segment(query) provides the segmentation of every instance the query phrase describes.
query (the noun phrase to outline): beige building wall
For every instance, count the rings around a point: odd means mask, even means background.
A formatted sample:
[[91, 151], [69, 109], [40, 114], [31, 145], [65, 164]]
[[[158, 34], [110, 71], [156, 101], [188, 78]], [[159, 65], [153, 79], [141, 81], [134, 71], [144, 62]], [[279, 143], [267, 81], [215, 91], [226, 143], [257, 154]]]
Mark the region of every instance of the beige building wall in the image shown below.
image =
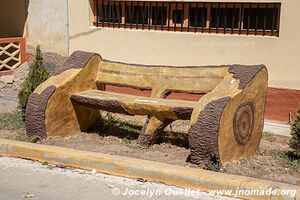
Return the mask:
[[26, 39], [27, 44], [34, 47], [40, 45], [43, 51], [54, 52], [63, 55], [68, 55], [68, 4], [67, 0], [29, 0], [28, 10], [28, 14], [25, 33]]
[[26, 18], [27, 13], [26, 12], [26, 4], [27, 0], [1, 0], [0, 5], [0, 38], [11, 37], [22, 37], [24, 29]]
[[[269, 73], [269, 86], [284, 88], [300, 89], [300, 66], [299, 62], [300, 30], [299, 22], [300, 14], [299, 10], [300, 4], [299, 0], [282, 1], [280, 30], [280, 37], [235, 35], [211, 34], [150, 31], [104, 28], [97, 28], [92, 26], [92, 19], [91, 6], [88, 0], [69, 0], [69, 51], [72, 52], [77, 49], [96, 52], [101, 54], [104, 58], [117, 61], [147, 64], [182, 65], [208, 65], [231, 64], [264, 64], [268, 67]], [[281, 2], [281, 1], [259, 0], [255, 1], [249, 0], [245, 2]], [[238, 2], [235, 0], [228, 0], [225, 2]]]

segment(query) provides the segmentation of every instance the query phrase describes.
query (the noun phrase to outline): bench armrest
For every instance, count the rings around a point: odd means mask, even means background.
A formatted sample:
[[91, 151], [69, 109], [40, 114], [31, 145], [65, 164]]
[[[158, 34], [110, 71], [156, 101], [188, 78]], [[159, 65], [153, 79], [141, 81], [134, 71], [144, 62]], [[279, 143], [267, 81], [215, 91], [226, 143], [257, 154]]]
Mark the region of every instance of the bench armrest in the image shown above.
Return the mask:
[[[76, 111], [69, 99], [69, 95], [74, 92], [77, 92], [95, 88], [95, 81], [99, 64], [101, 59], [100, 55], [87, 52], [75, 51], [69, 58], [56, 75], [51, 77], [47, 80], [38, 86], [28, 99], [25, 116], [27, 134], [30, 136], [46, 137], [47, 136], [65, 136], [73, 132], [80, 131], [80, 127], [81, 125], [77, 119], [76, 115]], [[86, 122], [93, 122], [93, 119], [99, 116], [99, 112], [95, 111], [84, 110], [84, 108], [78, 108], [85, 112], [86, 112]]]
[[261, 137], [263, 128], [265, 104], [267, 87], [267, 71], [266, 67], [262, 65], [254, 66], [249, 66], [233, 65], [228, 68], [228, 73], [220, 84], [211, 92], [207, 94], [200, 99], [198, 104], [194, 110], [191, 119], [191, 125], [188, 134], [191, 151], [191, 162], [198, 164], [210, 165], [218, 166], [231, 160], [252, 155], [256, 150], [259, 144]]

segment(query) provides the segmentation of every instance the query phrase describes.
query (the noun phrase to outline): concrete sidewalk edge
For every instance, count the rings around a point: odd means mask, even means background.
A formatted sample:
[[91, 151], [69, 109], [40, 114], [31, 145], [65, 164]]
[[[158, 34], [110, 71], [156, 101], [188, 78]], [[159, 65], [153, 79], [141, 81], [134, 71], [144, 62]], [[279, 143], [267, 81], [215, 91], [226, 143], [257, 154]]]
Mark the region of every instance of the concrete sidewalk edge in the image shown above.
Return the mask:
[[259, 196], [236, 196], [245, 199], [300, 199], [300, 188], [299, 186], [246, 177], [198, 169], [166, 164], [157, 162], [138, 159], [105, 154], [78, 150], [53, 146], [0, 139], [0, 155], [13, 157], [24, 158], [44, 162], [88, 170], [96, 169], [98, 172], [103, 173], [131, 178], [141, 178], [153, 182], [159, 182], [180, 187], [194, 189], [208, 192], [211, 190], [231, 190], [235, 191], [236, 189], [253, 190], [267, 190], [271, 188], [278, 191], [285, 190], [297, 190], [296, 197], [278, 196], [265, 195]]
[[264, 124], [263, 132], [268, 132], [273, 134], [278, 135], [289, 137], [291, 137], [291, 129], [289, 124], [276, 121], [266, 120], [265, 119]]

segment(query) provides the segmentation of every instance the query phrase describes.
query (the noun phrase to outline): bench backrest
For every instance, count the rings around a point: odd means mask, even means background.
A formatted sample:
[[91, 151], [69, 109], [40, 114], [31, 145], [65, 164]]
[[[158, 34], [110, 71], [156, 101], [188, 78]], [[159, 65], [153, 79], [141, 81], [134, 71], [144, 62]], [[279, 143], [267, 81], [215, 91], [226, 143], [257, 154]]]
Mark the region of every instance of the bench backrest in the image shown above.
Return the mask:
[[108, 84], [120, 86], [124, 86], [142, 89], [147, 89], [152, 90], [151, 96], [159, 97], [165, 92], [177, 92], [200, 93], [206, 93], [214, 89], [222, 80], [228, 71], [228, 66], [155, 66], [139, 65], [114, 62], [105, 60], [101, 60], [98, 70], [97, 80], [97, 84]]

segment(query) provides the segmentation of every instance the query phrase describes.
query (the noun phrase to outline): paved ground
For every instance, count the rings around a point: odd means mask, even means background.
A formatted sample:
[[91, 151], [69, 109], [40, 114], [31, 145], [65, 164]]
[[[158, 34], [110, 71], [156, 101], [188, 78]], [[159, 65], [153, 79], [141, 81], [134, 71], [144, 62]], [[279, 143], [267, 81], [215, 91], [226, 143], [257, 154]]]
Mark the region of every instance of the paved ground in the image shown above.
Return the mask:
[[286, 123], [277, 121], [265, 120], [264, 124], [264, 128], [263, 131], [266, 132], [272, 133], [278, 135], [284, 136], [291, 137], [290, 125], [289, 125]]
[[[45, 165], [32, 161], [14, 158], [0, 157], [0, 200], [17, 200], [21, 199], [44, 200], [99, 200], [103, 199], [108, 200], [114, 200], [131, 199], [135, 200], [140, 199], [180, 200], [188, 199], [221, 200], [229, 200], [233, 198], [212, 196], [206, 193], [202, 192], [197, 196], [189, 196], [189, 197], [177, 195], [164, 195], [164, 192], [173, 192], [180, 191], [180, 188], [172, 187], [161, 184], [144, 182], [120, 177], [116, 177], [93, 172], [88, 172], [81, 170], [74, 170], [58, 168], [53, 166]], [[125, 193], [127, 189], [131, 191], [144, 191], [149, 194], [148, 196], [134, 195], [114, 195], [113, 192], [118, 193], [118, 192]], [[155, 191], [157, 194], [150, 198], [150, 191]], [[161, 196], [160, 193], [156, 191], [161, 191]]]

